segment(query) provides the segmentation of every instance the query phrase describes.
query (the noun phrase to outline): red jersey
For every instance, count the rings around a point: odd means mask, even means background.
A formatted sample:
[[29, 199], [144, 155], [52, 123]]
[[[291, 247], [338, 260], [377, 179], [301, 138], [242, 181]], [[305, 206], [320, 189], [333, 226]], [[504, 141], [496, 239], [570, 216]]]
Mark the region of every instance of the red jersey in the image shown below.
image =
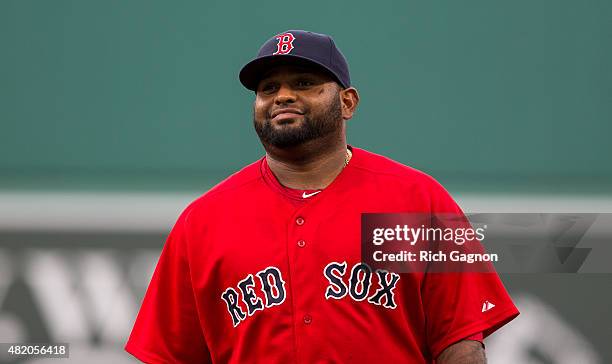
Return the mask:
[[[496, 273], [446, 273], [442, 274], [370, 272], [369, 281], [355, 282], [355, 273], [369, 271], [361, 261], [360, 223], [362, 212], [437, 212], [462, 213], [444, 188], [428, 175], [384, 157], [354, 147], [351, 161], [325, 190], [297, 193], [282, 186], [270, 171], [264, 158], [242, 169], [190, 204], [179, 217], [166, 242], [125, 350], [143, 361], [156, 363], [430, 363], [450, 344], [469, 337], [487, 336], [519, 314]], [[483, 302], [492, 302], [496, 306], [483, 312]]]

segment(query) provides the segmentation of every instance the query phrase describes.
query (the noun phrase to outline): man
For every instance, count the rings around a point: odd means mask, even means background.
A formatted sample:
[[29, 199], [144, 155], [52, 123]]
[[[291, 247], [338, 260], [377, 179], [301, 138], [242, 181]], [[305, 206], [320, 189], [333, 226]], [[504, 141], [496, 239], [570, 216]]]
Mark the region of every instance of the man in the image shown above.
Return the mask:
[[[362, 212], [462, 212], [446, 192], [433, 178], [386, 158], [346, 144], [345, 130], [359, 103], [358, 91], [351, 86], [348, 64], [330, 36], [295, 29], [272, 37], [262, 46], [256, 58], [243, 67], [239, 75], [243, 86], [256, 92], [253, 110], [254, 127], [266, 151], [265, 157], [234, 174], [188, 206], [177, 221], [165, 246], [125, 350], [143, 361], [153, 363], [434, 363], [485, 363], [482, 339], [519, 314], [496, 274], [436, 274], [422, 273], [399, 274], [370, 268], [360, 260], [360, 224]], [[480, 310], [484, 300], [496, 303], [494, 307]]]

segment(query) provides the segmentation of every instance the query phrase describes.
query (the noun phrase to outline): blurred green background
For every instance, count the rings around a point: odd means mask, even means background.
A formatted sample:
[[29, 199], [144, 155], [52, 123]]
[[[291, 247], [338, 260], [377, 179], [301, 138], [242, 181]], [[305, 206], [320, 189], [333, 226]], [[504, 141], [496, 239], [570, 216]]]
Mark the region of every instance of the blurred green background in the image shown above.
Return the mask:
[[428, 172], [452, 191], [507, 192], [611, 193], [612, 189], [612, 66], [612, 2], [601, 0], [493, 1], [409, 1], [284, 3], [241, 1], [0, 1], [0, 188], [36, 190], [203, 190], [264, 154], [251, 124], [252, 93], [242, 88], [236, 76], [241, 66], [253, 57], [264, 40], [286, 29], [304, 29], [331, 34], [348, 59], [353, 81], [363, 100], [349, 127], [349, 142]]

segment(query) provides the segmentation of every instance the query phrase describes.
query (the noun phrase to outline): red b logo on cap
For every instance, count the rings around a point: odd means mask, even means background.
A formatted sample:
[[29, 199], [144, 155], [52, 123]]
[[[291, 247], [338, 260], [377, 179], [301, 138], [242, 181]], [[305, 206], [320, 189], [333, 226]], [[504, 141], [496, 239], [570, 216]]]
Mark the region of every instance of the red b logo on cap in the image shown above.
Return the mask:
[[283, 33], [276, 36], [274, 38], [278, 39], [277, 50], [273, 55], [282, 55], [290, 53], [290, 51], [294, 48], [293, 43], [295, 39], [294, 35], [293, 34], [286, 32], [288, 33]]

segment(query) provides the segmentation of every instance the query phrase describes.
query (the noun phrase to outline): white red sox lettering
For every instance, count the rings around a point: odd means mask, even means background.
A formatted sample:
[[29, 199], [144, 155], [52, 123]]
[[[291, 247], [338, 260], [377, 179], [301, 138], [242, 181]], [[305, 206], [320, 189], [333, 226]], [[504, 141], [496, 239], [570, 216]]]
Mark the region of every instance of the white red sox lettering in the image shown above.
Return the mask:
[[[379, 269], [373, 271], [366, 263], [358, 263], [352, 267], [348, 281], [348, 287], [343, 278], [347, 272], [347, 262], [330, 262], [322, 271], [329, 284], [323, 293], [327, 300], [334, 299], [338, 300], [346, 297], [347, 295], [355, 301], [363, 301], [367, 299], [368, 303], [382, 306], [389, 309], [397, 308], [394, 291], [400, 278], [398, 274]], [[252, 273], [236, 284], [238, 289], [229, 286], [222, 294], [220, 298], [225, 302], [234, 327], [239, 325], [243, 321], [257, 312], [284, 303], [286, 296], [286, 283], [279, 269], [274, 266], [270, 266], [256, 273], [258, 280], [257, 284]], [[256, 284], [264, 295], [265, 301], [255, 293]], [[377, 279], [377, 286], [373, 287], [372, 282], [374, 275]]]

